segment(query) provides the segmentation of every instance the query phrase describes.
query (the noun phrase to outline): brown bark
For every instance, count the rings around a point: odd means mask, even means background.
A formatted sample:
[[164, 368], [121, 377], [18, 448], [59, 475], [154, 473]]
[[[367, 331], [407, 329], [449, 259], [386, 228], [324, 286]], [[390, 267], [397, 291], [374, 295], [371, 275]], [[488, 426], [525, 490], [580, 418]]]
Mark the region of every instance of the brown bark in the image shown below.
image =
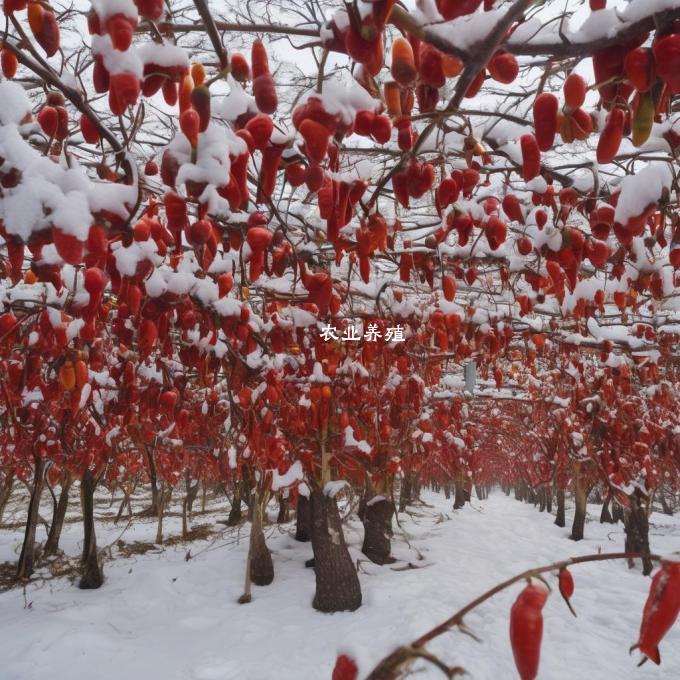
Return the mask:
[[584, 530], [586, 515], [588, 491], [583, 482], [578, 472], [575, 478], [575, 488], [574, 492], [575, 500], [575, 511], [570, 538], [575, 541], [584, 539]]
[[409, 474], [405, 474], [402, 478], [400, 487], [399, 504], [399, 512], [405, 512], [407, 506], [411, 501], [411, 478]]
[[128, 514], [130, 520], [132, 517], [132, 508], [131, 504], [130, 495], [127, 491], [124, 490], [124, 497], [119, 507], [114, 524], [118, 524], [126, 506], [128, 509]]
[[241, 522], [242, 516], [242, 511], [241, 507], [242, 503], [241, 490], [241, 484], [237, 483], [235, 486], [233, 499], [231, 503], [231, 509], [226, 524], [229, 526], [236, 526]]
[[6, 474], [1, 488], [0, 489], [0, 526], [2, 523], [3, 515], [12, 493], [14, 482], [14, 471], [12, 470]]
[[188, 469], [185, 474], [185, 483], [186, 491], [182, 507], [182, 535], [183, 539], [187, 539], [189, 531], [188, 525], [192, 507], [198, 493], [200, 483], [197, 481], [192, 487]]
[[26, 579], [30, 577], [33, 572], [36, 554], [35, 547], [35, 537], [39, 511], [40, 500], [44, 484], [44, 477], [45, 461], [38, 456], [34, 456], [34, 476], [30, 499], [24, 539], [16, 573], [16, 579]]
[[455, 488], [455, 495], [454, 500], [453, 509], [458, 509], [463, 507], [466, 501], [466, 497], [464, 488], [462, 480], [456, 480], [454, 488]]
[[612, 504], [612, 517], [613, 523], [622, 522], [624, 521], [624, 512], [622, 506], [618, 503], [614, 501]]
[[84, 474], [81, 481], [81, 502], [83, 517], [84, 536], [83, 551], [81, 560], [82, 574], [79, 585], [80, 589], [97, 589], [103, 584], [103, 572], [98, 558], [94, 518], [94, 493], [97, 483], [89, 468]]
[[559, 488], [556, 493], [556, 503], [557, 505], [555, 523], [558, 527], [565, 527], [566, 523], [565, 512], [565, 493], [563, 489]]
[[612, 498], [611, 493], [608, 493], [603, 503], [600, 518], [600, 523], [613, 523], [613, 519], [609, 509], [611, 502]]
[[152, 501], [151, 506], [143, 513], [148, 516], [157, 516], [161, 499], [158, 487], [157, 474], [152, 448], [147, 446], [145, 449], [149, 478], [151, 487]]
[[[665, 497], [664, 493], [660, 492], [659, 496], [660, 502], [662, 509], [663, 514], [669, 516], [673, 516], [673, 510], [668, 504]], [[2, 515], [2, 506], [0, 503], [0, 522]]]
[[302, 542], [310, 541], [311, 537], [311, 526], [310, 503], [309, 498], [299, 494], [297, 503], [296, 524], [296, 529], [295, 540]]
[[[634, 552], [649, 553], [649, 526], [646, 509], [639, 499], [636, 495], [630, 495], [630, 506], [624, 510], [625, 544], [625, 552]], [[643, 575], [649, 575], [653, 569], [653, 565], [650, 558], [642, 558], [643, 570]], [[629, 563], [631, 567], [634, 566], [631, 559]]]
[[53, 555], [57, 553], [61, 534], [68, 506], [70, 489], [73, 481], [70, 475], [66, 474], [63, 479], [59, 500], [55, 506], [48, 536], [44, 549], [44, 555]]
[[283, 524], [289, 521], [289, 498], [283, 494], [279, 494], [279, 510], [277, 518], [277, 524]]
[[327, 496], [318, 488], [311, 492], [311, 533], [316, 583], [316, 591], [312, 606], [321, 612], [351, 611], [356, 610], [361, 604], [362, 598], [358, 575], [344, 539], [341, 520], [335, 499]]
[[157, 531], [155, 543], [162, 544], [163, 538], [163, 523], [165, 510], [171, 498], [173, 487], [167, 487], [166, 489], [165, 483], [162, 483], [159, 493], [157, 518], [158, 516]]
[[366, 508], [362, 519], [364, 527], [364, 537], [362, 552], [373, 562], [381, 565], [394, 562], [394, 558], [390, 558], [392, 529], [391, 523], [394, 512], [394, 508], [391, 501], [380, 495], [379, 500], [369, 500], [366, 504]]
[[253, 494], [252, 504], [253, 512], [249, 550], [250, 555], [249, 564], [249, 572], [252, 583], [259, 586], [265, 586], [271, 584], [274, 578], [274, 568], [273, 563], [269, 549], [266, 544], [262, 526], [263, 510], [262, 503], [257, 494]]

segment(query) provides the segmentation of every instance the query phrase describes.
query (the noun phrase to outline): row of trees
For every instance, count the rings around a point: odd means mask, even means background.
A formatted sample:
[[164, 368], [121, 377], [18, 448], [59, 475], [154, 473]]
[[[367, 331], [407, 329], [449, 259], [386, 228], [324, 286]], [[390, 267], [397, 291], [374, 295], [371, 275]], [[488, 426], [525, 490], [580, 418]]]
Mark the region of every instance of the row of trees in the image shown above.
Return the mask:
[[[453, 484], [460, 505], [473, 485], [522, 485], [557, 505], [558, 522], [564, 523], [564, 492], [573, 491], [577, 503], [572, 538], [583, 537], [586, 498], [596, 488], [607, 505], [625, 508], [628, 546], [646, 552], [646, 513], [655, 494], [661, 501], [678, 491], [676, 282], [678, 274], [677, 99], [680, 56], [680, 6], [638, 0], [607, 10], [604, 2], [436, 1], [410, 13], [392, 0], [337, 5], [318, 1], [211, 8], [205, 0], [187, 3], [128, 0], [68, 4], [5, 0], [0, 101], [0, 510], [19, 479], [32, 488], [17, 576], [28, 579], [34, 567], [39, 502], [48, 489], [56, 504], [46, 551], [56, 551], [71, 484], [80, 482], [85, 532], [82, 586], [101, 585], [92, 506], [97, 486], [122, 489], [126, 505], [138, 484], [151, 486], [150, 513], [162, 518], [173, 489], [184, 486], [187, 512], [200, 482], [223, 484], [233, 498], [233, 521], [246, 501], [254, 518], [248, 571], [255, 583], [270, 583], [274, 569], [261, 530], [264, 507], [275, 494], [298, 509], [298, 536], [312, 538], [317, 586], [314, 606], [325, 612], [360, 606], [360, 586], [344, 542], [335, 496], [343, 481], [361, 491], [366, 554], [380, 564], [389, 558], [394, 482], [401, 477], [404, 500], [418, 483]], [[473, 398], [463, 393], [462, 366], [474, 360], [480, 381]]]

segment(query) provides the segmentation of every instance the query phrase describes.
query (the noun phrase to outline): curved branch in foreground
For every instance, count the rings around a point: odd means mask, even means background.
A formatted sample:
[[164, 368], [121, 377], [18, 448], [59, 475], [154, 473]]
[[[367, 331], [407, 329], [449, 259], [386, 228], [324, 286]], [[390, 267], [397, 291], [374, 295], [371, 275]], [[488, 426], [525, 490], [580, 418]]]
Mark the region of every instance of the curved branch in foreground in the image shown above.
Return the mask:
[[546, 572], [558, 571], [572, 565], [591, 562], [640, 558], [647, 558], [657, 562], [663, 559], [660, 555], [635, 552], [621, 552], [617, 553], [594, 554], [574, 557], [547, 565], [526, 570], [498, 584], [470, 602], [452, 616], [409, 644], [398, 648], [380, 661], [366, 678], [366, 680], [395, 680], [404, 666], [422, 657], [422, 648], [428, 642], [457, 626], [462, 626], [464, 617], [471, 611], [498, 593], [518, 582], [533, 577], [537, 577]]

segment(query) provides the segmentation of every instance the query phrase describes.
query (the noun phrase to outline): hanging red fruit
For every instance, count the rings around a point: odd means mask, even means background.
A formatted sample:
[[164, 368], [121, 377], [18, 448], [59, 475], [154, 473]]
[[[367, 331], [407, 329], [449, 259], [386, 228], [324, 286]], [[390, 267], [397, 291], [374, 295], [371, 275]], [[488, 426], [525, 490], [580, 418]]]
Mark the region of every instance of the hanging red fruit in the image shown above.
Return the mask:
[[563, 88], [566, 106], [572, 109], [579, 109], [584, 103], [588, 87], [586, 81], [578, 73], [572, 73], [566, 78]]
[[644, 608], [640, 629], [639, 640], [636, 647], [657, 665], [661, 662], [659, 648], [659, 643], [674, 624], [680, 612], [680, 562], [672, 562], [664, 561], [652, 580], [649, 593]]
[[546, 587], [530, 584], [525, 587], [517, 598], [511, 609], [510, 622], [510, 639], [516, 666], [521, 680], [534, 680], [538, 673], [543, 626], [542, 609], [547, 599], [548, 593]]
[[604, 164], [611, 162], [618, 152], [623, 136], [625, 121], [625, 114], [623, 110], [619, 108], [614, 108], [608, 114], [606, 120], [605, 125], [600, 135], [597, 148], [597, 163]]
[[548, 151], [552, 148], [557, 130], [557, 117], [559, 105], [557, 98], [552, 93], [542, 93], [536, 99], [533, 105], [533, 114], [535, 134], [540, 151]]
[[415, 81], [418, 74], [415, 65], [413, 49], [409, 41], [401, 37], [396, 37], [392, 45], [391, 58], [391, 72], [393, 79], [403, 87], [410, 87]]
[[539, 147], [535, 137], [530, 134], [525, 134], [520, 138], [520, 142], [522, 157], [522, 173], [524, 181], [529, 181], [539, 175], [541, 170], [541, 156]]

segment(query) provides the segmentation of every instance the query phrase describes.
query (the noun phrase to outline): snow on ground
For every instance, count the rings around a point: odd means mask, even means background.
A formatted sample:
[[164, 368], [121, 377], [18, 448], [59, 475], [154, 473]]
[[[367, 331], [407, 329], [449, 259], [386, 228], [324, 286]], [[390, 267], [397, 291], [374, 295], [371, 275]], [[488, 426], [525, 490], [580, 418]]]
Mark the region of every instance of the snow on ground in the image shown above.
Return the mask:
[[[268, 679], [329, 680], [338, 648], [359, 650], [363, 662], [375, 662], [395, 646], [415, 638], [497, 582], [524, 569], [578, 554], [619, 551], [623, 546], [622, 525], [599, 525], [594, 505], [583, 542], [568, 541], [568, 530], [555, 527], [549, 515], [497, 492], [454, 513], [443, 495], [423, 492], [424, 503], [401, 515], [402, 531], [397, 526], [393, 553], [401, 561], [383, 568], [364, 561], [360, 563], [364, 605], [356, 613], [320, 614], [310, 607], [314, 589], [313, 571], [303, 566], [311, 556], [311, 545], [294, 542], [292, 525], [267, 527], [268, 541], [273, 553], [277, 578], [269, 588], [254, 588], [252, 604], [235, 603], [242, 590], [248, 527], [221, 529], [207, 539], [105, 563], [106, 584], [97, 591], [80, 591], [67, 578], [44, 580], [0, 594], [0, 679], [5, 680], [92, 680], [195, 680]], [[638, 654], [628, 655], [628, 647], [635, 641], [649, 580], [621, 563], [600, 563], [573, 567], [576, 591], [572, 601], [579, 617], [573, 618], [555, 591], [547, 603], [540, 678], [547, 680], [643, 680], [680, 678], [680, 626], [676, 625], [661, 645], [662, 665], [637, 668]], [[521, 585], [492, 599], [470, 615], [466, 622], [481, 643], [457, 631], [444, 636], [429, 647], [449, 664], [463, 665], [475, 680], [516, 679], [507, 633], [509, 608]], [[653, 551], [680, 550], [680, 518], [652, 515], [651, 539]], [[155, 521], [138, 519], [122, 536], [126, 542], [155, 540]], [[0, 532], [0, 561], [16, 559], [21, 533], [4, 530]], [[76, 555], [82, 534], [79, 523], [66, 525], [62, 543], [68, 554]], [[98, 522], [99, 548], [114, 543], [125, 526]], [[345, 528], [354, 559], [361, 559], [361, 525], [353, 520]], [[170, 517], [165, 522], [166, 536], [179, 533], [179, 517]], [[194, 524], [225, 517], [223, 511], [195, 518]], [[430, 667], [414, 677], [425, 679], [443, 677]], [[408, 561], [419, 568], [401, 571]]]

